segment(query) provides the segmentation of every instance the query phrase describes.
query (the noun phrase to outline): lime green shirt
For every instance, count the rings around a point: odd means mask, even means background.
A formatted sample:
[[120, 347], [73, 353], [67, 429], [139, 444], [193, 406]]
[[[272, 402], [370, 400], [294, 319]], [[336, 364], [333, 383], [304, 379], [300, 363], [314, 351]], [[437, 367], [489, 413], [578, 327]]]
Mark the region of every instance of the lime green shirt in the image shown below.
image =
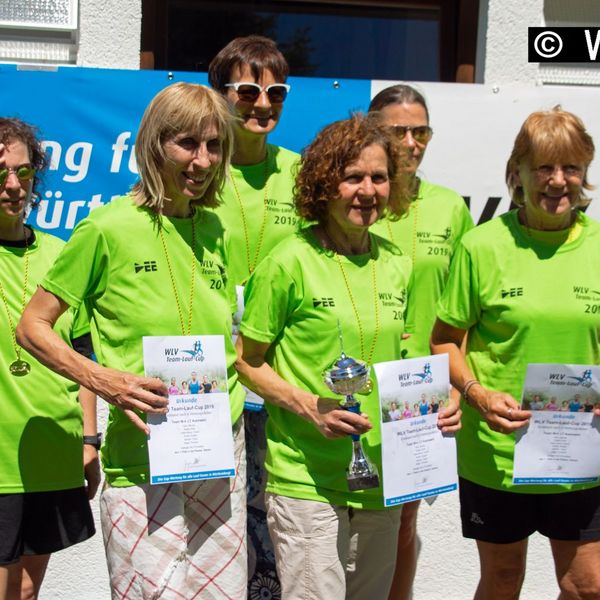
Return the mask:
[[[271, 344], [266, 360], [281, 377], [296, 387], [324, 397], [336, 397], [323, 382], [323, 373], [340, 355], [337, 321], [341, 324], [346, 355], [373, 363], [398, 359], [400, 354], [407, 294], [411, 272], [411, 260], [387, 240], [371, 234], [372, 255], [340, 256], [341, 266], [334, 253], [319, 246], [310, 228], [298, 232], [277, 246], [261, 263], [246, 286], [246, 308], [241, 326], [242, 333], [250, 339]], [[364, 508], [381, 509], [383, 505], [382, 488], [349, 492], [345, 472], [351, 457], [351, 438], [327, 439], [312, 424], [284, 409], [267, 403], [267, 491], [285, 496]], [[363, 411], [369, 415], [373, 428], [361, 438], [366, 452], [382, 474], [378, 393], [375, 385], [370, 395], [359, 395]], [[344, 273], [352, 294], [352, 300], [345, 282]], [[364, 335], [362, 346], [359, 321]]]
[[299, 220], [295, 211], [292, 193], [294, 184], [295, 168], [300, 158], [298, 154], [274, 145], [267, 145], [267, 155], [266, 160], [254, 165], [239, 166], [231, 165], [229, 178], [220, 196], [221, 204], [215, 210], [228, 234], [227, 275], [232, 285], [241, 285], [246, 282], [251, 272], [276, 244], [295, 231]]
[[430, 355], [429, 340], [435, 319], [437, 302], [442, 292], [447, 279], [451, 258], [460, 239], [464, 233], [473, 227], [473, 220], [463, 198], [450, 189], [421, 180], [417, 196], [413, 199], [408, 214], [398, 220], [382, 219], [373, 226], [372, 230], [378, 234], [391, 240], [413, 259], [414, 284], [407, 316], [407, 328], [411, 333], [411, 337], [403, 343], [403, 356], [409, 358]]
[[[85, 301], [90, 310], [95, 351], [100, 364], [139, 375], [144, 375], [142, 345], [142, 336], [183, 335], [179, 311], [187, 326], [192, 263], [195, 270], [195, 282], [192, 308], [191, 335], [224, 335], [228, 371], [232, 421], [236, 421], [241, 414], [244, 396], [234, 368], [235, 352], [230, 338], [231, 310], [225, 289], [222, 241], [212, 230], [221, 228], [218, 219], [208, 211], [197, 209], [195, 214], [196, 244], [195, 261], [190, 251], [192, 236], [192, 219], [163, 218], [165, 244], [168, 254], [168, 263], [154, 215], [149, 209], [136, 206], [130, 196], [124, 196], [93, 212], [77, 226], [65, 248], [42, 283], [43, 287], [75, 307]], [[111, 406], [102, 457], [103, 466], [108, 482], [116, 488], [149, 482], [147, 437], [133, 425], [121, 410]], [[174, 296], [173, 285], [177, 285], [179, 308]]]
[[[582, 226], [580, 235], [573, 241], [557, 245], [532, 238], [518, 222], [517, 213], [513, 211], [477, 227], [463, 237], [453, 261], [448, 282], [438, 306], [438, 317], [449, 325], [468, 330], [467, 361], [474, 375], [486, 388], [509, 393], [520, 402], [527, 365], [533, 363], [600, 364], [600, 224], [582, 214], [579, 218]], [[515, 434], [507, 435], [492, 431], [477, 411], [463, 403], [462, 429], [457, 433], [459, 472], [462, 477], [486, 487], [517, 492], [554, 493], [591, 486], [587, 485], [512, 485]], [[550, 243], [554, 232], [547, 232]]]
[[[24, 300], [29, 300], [64, 244], [60, 239], [36, 230], [35, 239], [28, 249], [0, 245], [0, 267], [3, 301], [0, 307], [0, 321], [3, 333], [0, 348], [0, 386], [2, 401], [2, 416], [0, 420], [0, 493], [38, 492], [77, 488], [83, 486], [82, 433], [82, 413], [77, 397], [78, 385], [49, 370], [22, 348], [19, 356], [31, 365], [31, 373], [22, 377], [13, 377], [9, 371], [9, 366], [16, 358], [11, 329], [19, 322], [22, 309], [25, 265], [24, 252], [28, 255], [28, 274]], [[85, 329], [74, 333], [73, 311], [69, 310], [60, 317], [55, 327], [58, 334], [69, 344], [71, 338], [86, 333]], [[7, 307], [11, 318], [7, 318]]]

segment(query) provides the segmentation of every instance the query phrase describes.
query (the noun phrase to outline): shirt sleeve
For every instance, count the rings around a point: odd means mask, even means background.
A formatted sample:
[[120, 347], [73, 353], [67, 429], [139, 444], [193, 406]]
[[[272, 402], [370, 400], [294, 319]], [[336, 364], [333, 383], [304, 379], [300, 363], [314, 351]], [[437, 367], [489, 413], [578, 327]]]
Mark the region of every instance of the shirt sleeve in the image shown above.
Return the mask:
[[41, 286], [75, 308], [79, 308], [86, 299], [102, 295], [106, 288], [109, 272], [110, 257], [107, 242], [103, 233], [91, 219], [84, 219], [76, 228], [52, 267], [42, 282]]
[[455, 221], [454, 230], [456, 231], [455, 244], [455, 250], [457, 244], [465, 233], [474, 227], [474, 222], [470, 211], [462, 197], [460, 197], [460, 203], [455, 215]]
[[244, 314], [240, 328], [243, 335], [258, 342], [267, 343], [273, 342], [283, 329], [289, 316], [294, 310], [297, 300], [297, 285], [293, 278], [285, 268], [270, 256], [266, 256], [261, 262], [247, 283], [244, 294], [245, 302]]
[[438, 318], [451, 326], [463, 329], [468, 329], [478, 321], [480, 313], [479, 288], [477, 274], [473, 264], [471, 253], [464, 245], [460, 243], [451, 263], [449, 277], [445, 288], [438, 302], [437, 313]]

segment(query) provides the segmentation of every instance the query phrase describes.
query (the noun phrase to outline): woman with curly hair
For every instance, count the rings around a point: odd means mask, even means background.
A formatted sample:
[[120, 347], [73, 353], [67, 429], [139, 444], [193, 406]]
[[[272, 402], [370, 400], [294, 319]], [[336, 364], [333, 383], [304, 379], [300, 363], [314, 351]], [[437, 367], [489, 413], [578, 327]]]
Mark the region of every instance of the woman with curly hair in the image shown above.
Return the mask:
[[[46, 156], [34, 128], [21, 120], [0, 117], [0, 329], [3, 333], [0, 349], [0, 388], [3, 401], [0, 428], [0, 598], [32, 598], [38, 595], [51, 554], [92, 537], [95, 531], [89, 500], [94, 495], [100, 480], [97, 449], [95, 398], [93, 394], [51, 371], [16, 344], [15, 329], [24, 307], [64, 245], [60, 239], [25, 225], [26, 215], [36, 202], [40, 180], [47, 166]], [[91, 350], [87, 317], [77, 318], [74, 310], [68, 310], [56, 324], [57, 335], [67, 343], [90, 356]], [[84, 485], [84, 475], [88, 482], [87, 491]]]
[[[382, 486], [350, 492], [345, 473], [351, 456], [351, 434], [361, 435], [368, 458], [381, 470], [381, 439], [378, 396], [375, 382], [360, 392], [362, 415], [343, 410], [323, 381], [323, 372], [339, 357], [339, 326], [346, 354], [371, 364], [400, 358], [405, 299], [411, 275], [411, 261], [391, 242], [369, 232], [370, 227], [384, 214], [399, 165], [398, 150], [387, 128], [375, 117], [356, 116], [325, 127], [305, 151], [295, 190], [296, 212], [313, 226], [302, 229], [278, 245], [259, 265], [246, 287], [246, 308], [238, 341], [238, 369], [244, 382], [265, 398], [269, 417], [267, 428], [267, 517], [284, 599], [317, 598], [340, 599], [384, 598], [388, 595], [394, 569], [401, 508], [383, 509]], [[460, 417], [455, 406], [440, 417], [439, 425], [447, 432], [456, 428]], [[394, 306], [381, 302], [384, 291], [398, 297]]]

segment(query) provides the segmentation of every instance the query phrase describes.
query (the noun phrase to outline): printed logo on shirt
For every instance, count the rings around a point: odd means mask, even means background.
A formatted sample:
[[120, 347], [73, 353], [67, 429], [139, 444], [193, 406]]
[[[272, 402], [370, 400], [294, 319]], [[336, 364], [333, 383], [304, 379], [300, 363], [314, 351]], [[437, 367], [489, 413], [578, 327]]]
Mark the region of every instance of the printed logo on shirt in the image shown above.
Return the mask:
[[443, 234], [432, 234], [433, 237], [438, 237], [442, 239], [444, 241], [448, 241], [451, 239], [452, 235], [452, 231], [451, 227], [447, 227], [444, 232]]
[[294, 212], [294, 206], [292, 202], [279, 202], [275, 199], [271, 199], [267, 198], [265, 202], [267, 212], [272, 215], [273, 224], [277, 225], [294, 226], [298, 223], [298, 218]]
[[134, 270], [136, 274], [142, 271], [147, 272], [157, 272], [157, 262], [153, 260], [149, 261], [144, 261], [140, 263], [136, 262], [134, 264]]
[[523, 287], [515, 287], [511, 288], [503, 289], [501, 291], [501, 296], [503, 299], [509, 297], [513, 298], [516, 297], [521, 297], [524, 295], [524, 291]]
[[600, 301], [600, 290], [595, 290], [587, 286], [573, 285], [573, 292], [576, 300]]
[[330, 297], [314, 298], [313, 296], [313, 307], [320, 307], [320, 306], [325, 308], [330, 307], [335, 307], [335, 303], [334, 298]]
[[452, 247], [452, 232], [451, 227], [447, 227], [442, 233], [433, 233], [429, 231], [416, 231], [417, 243], [427, 245], [426, 254], [429, 256], [450, 256]]
[[406, 288], [403, 289], [394, 293], [390, 292], [379, 292], [378, 295], [382, 305], [386, 307], [392, 307], [399, 308], [403, 307], [406, 302], [406, 297], [407, 295]]

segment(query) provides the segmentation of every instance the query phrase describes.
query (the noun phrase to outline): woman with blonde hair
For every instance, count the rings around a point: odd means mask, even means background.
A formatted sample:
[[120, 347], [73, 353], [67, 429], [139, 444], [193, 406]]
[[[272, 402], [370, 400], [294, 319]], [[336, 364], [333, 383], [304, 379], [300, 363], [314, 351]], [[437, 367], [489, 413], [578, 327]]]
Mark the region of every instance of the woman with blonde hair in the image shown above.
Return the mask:
[[[536, 531], [549, 538], [562, 598], [600, 598], [600, 487], [598, 482], [573, 484], [515, 485], [512, 480], [516, 431], [527, 426], [532, 413], [518, 406], [528, 363], [600, 364], [600, 315], [586, 310], [586, 302], [573, 291], [578, 285], [596, 289], [600, 283], [600, 225], [577, 209], [589, 202], [584, 192], [591, 187], [586, 176], [594, 154], [594, 142], [579, 117], [557, 107], [548, 111], [535, 112], [526, 119], [517, 136], [506, 169], [507, 184], [517, 208], [465, 234], [454, 257], [448, 283], [440, 301], [431, 343], [434, 353], [449, 353], [451, 381], [463, 394], [463, 426], [457, 437], [463, 536], [476, 539], [482, 573], [475, 596], [478, 600], [518, 599], [525, 574], [528, 537]], [[460, 350], [466, 335], [466, 357]], [[516, 290], [507, 295], [501, 290]]]
[[[217, 194], [223, 183], [232, 146], [231, 115], [226, 102], [214, 91], [199, 85], [177, 83], [160, 91], [145, 110], [136, 139], [136, 158], [141, 178], [130, 193], [93, 212], [80, 223], [27, 308], [18, 329], [19, 341], [51, 368], [85, 385], [112, 404], [101, 458], [107, 483], [101, 497], [101, 517], [113, 597], [134, 598], [179, 597], [244, 597], [246, 588], [245, 511], [245, 463], [242, 421], [243, 393], [234, 368], [235, 352], [230, 338], [231, 304], [225, 290], [223, 240], [213, 231], [221, 225], [208, 208], [217, 205]], [[231, 478], [150, 486], [146, 424], [140, 411], [159, 413], [166, 412], [167, 388], [160, 380], [143, 377], [142, 336], [171, 336], [222, 335], [225, 341], [233, 440], [237, 475]], [[90, 309], [98, 364], [78, 357], [51, 330], [58, 316], [69, 307], [83, 304]], [[137, 270], [137, 265], [150, 265], [150, 269]]]

